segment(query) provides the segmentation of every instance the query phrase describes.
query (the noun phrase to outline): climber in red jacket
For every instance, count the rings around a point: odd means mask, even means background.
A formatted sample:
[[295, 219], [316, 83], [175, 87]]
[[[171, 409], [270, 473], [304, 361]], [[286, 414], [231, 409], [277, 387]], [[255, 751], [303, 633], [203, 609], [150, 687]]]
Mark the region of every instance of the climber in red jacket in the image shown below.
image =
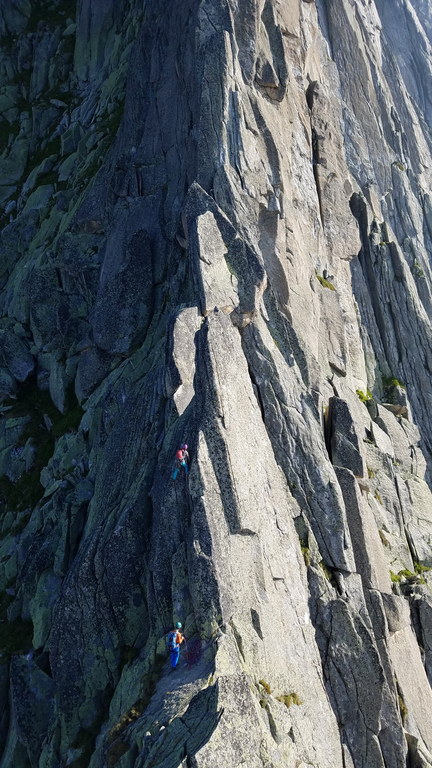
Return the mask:
[[188, 474], [188, 469], [189, 459], [188, 448], [187, 444], [181, 444], [180, 449], [176, 452], [175, 459], [175, 464], [174, 469], [172, 475], [173, 480], [176, 480], [179, 471], [182, 466], [185, 471], [186, 477]]

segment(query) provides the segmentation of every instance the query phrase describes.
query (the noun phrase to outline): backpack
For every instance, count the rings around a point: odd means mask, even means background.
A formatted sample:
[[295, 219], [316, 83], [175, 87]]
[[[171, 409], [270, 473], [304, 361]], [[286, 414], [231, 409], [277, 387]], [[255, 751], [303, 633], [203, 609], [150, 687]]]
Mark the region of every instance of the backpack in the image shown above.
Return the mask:
[[172, 651], [178, 647], [178, 643], [176, 642], [177, 632], [178, 631], [172, 631], [168, 634], [167, 639], [167, 646], [168, 650]]
[[178, 461], [182, 461], [184, 457], [184, 451], [180, 449], [176, 453], [176, 458]]

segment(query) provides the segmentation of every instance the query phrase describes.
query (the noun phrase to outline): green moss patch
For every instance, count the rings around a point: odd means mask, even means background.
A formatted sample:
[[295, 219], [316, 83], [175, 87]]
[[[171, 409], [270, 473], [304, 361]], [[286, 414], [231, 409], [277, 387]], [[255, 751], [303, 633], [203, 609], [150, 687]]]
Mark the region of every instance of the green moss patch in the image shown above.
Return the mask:
[[408, 715], [408, 710], [405, 702], [403, 696], [399, 693], [398, 698], [399, 708], [402, 721], [404, 725]]
[[378, 490], [375, 490], [374, 497], [381, 505], [383, 504], [381, 495], [380, 494]]
[[332, 283], [317, 272], [315, 272], [315, 275], [317, 279], [320, 283], [323, 288], [326, 288], [332, 291], [336, 290], [335, 286]]
[[282, 703], [289, 709], [293, 704], [299, 706], [303, 703], [297, 693], [291, 692], [292, 693], [280, 695], [275, 698]]
[[425, 277], [425, 273], [419, 261], [415, 258], [412, 267], [412, 274], [417, 278], [423, 278]]
[[323, 560], [321, 561], [320, 561], [319, 565], [328, 581], [332, 581], [333, 577], [333, 575], [331, 571]]
[[426, 582], [419, 572], [414, 573], [408, 569], [401, 569], [397, 574], [390, 570], [390, 576], [392, 583], [400, 583], [403, 579], [411, 584], [425, 584]]
[[416, 574], [421, 574], [429, 571], [432, 570], [431, 566], [425, 566], [418, 562], [414, 562], [414, 569]]
[[382, 382], [384, 389], [390, 389], [394, 387], [399, 387], [403, 389], [406, 389], [406, 385], [404, 384], [395, 377], [391, 376], [390, 377], [386, 377], [382, 376]]
[[382, 544], [387, 547], [390, 547], [390, 543], [386, 536], [385, 535], [384, 531], [382, 529], [378, 529], [378, 531]]
[[311, 555], [309, 547], [305, 546], [302, 546], [301, 549], [306, 567], [309, 567], [311, 564]]
[[361, 402], [366, 403], [374, 399], [373, 396], [372, 392], [368, 389], [367, 389], [365, 394], [361, 389], [356, 389], [356, 393]]
[[270, 695], [272, 691], [270, 686], [265, 680], [261, 679], [259, 680], [259, 684], [263, 687], [266, 692], [266, 693]]

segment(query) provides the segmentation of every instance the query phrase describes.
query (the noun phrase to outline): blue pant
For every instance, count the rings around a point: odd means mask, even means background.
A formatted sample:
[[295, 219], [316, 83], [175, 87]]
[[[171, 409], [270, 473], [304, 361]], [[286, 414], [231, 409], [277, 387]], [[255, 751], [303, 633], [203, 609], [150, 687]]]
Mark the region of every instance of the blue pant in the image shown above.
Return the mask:
[[[177, 464], [173, 472], [172, 477], [173, 480], [176, 480], [179, 470], [180, 467]], [[184, 468], [186, 476], [188, 473], [188, 466], [185, 460], [180, 463], [180, 466]]]
[[173, 649], [170, 651], [170, 655], [171, 667], [174, 668], [177, 666], [179, 660], [180, 650], [180, 646], [177, 646], [177, 647]]

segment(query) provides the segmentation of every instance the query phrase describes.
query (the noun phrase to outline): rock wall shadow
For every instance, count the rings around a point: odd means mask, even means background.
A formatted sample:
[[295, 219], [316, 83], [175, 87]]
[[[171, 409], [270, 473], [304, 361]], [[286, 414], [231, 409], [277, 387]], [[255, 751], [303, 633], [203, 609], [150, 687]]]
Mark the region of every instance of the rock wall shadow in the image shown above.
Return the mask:
[[231, 533], [241, 533], [241, 524], [237, 496], [230, 470], [230, 460], [225, 438], [222, 433], [221, 420], [218, 410], [217, 392], [219, 386], [216, 377], [208, 343], [208, 325], [206, 322], [197, 337], [197, 360], [198, 360], [196, 377], [198, 390], [198, 407], [201, 415], [200, 426], [203, 433], [218, 486], [225, 517]]

